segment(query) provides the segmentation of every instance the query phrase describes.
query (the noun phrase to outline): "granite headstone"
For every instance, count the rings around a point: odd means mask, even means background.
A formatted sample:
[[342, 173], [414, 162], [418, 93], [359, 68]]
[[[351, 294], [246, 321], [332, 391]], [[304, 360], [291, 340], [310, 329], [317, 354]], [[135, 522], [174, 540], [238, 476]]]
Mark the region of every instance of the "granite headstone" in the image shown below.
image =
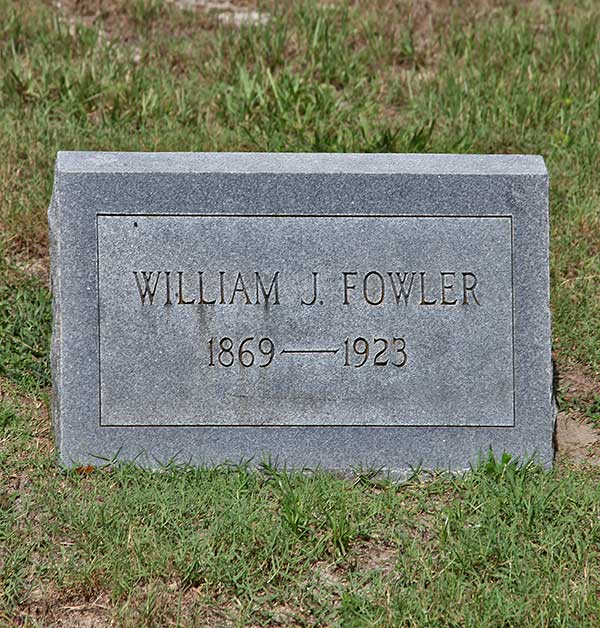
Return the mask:
[[552, 463], [553, 410], [548, 261], [548, 178], [542, 157], [453, 155], [105, 153], [59, 152], [49, 215], [54, 306], [52, 358], [54, 395], [53, 420], [62, 465], [93, 464], [116, 457], [152, 467], [170, 461], [206, 464], [270, 457], [287, 466], [344, 469], [367, 464], [400, 472], [414, 466], [465, 469], [489, 448]]

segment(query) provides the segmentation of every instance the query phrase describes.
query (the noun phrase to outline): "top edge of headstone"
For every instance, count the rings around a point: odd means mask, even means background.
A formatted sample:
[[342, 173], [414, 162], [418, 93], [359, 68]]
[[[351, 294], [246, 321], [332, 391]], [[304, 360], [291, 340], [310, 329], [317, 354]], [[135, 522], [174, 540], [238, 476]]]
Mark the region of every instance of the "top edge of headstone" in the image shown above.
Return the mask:
[[272, 174], [364, 174], [385, 175], [404, 174], [427, 175], [498, 175], [548, 176], [543, 157], [534, 155], [421, 154], [310, 153], [160, 152], [106, 152], [60, 151], [57, 155], [56, 169], [60, 173], [133, 173], [173, 173]]

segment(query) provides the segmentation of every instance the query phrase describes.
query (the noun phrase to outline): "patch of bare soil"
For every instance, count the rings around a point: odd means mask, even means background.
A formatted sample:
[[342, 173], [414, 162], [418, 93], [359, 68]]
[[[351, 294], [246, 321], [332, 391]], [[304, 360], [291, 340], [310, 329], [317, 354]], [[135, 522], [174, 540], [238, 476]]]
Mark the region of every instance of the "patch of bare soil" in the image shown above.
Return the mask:
[[565, 458], [575, 463], [587, 463], [596, 466], [600, 466], [600, 432], [580, 417], [576, 418], [568, 412], [560, 412], [557, 418], [555, 437], [557, 453], [557, 458], [560, 460]]
[[374, 539], [370, 539], [355, 543], [350, 551], [342, 560], [322, 561], [315, 562], [314, 569], [313, 584], [329, 589], [335, 599], [340, 587], [348, 585], [348, 576], [350, 572], [359, 572], [363, 574], [374, 571], [386, 575], [391, 573], [395, 568], [398, 555], [398, 548], [390, 543]]
[[[98, 29], [101, 39], [135, 45], [140, 37], [140, 31], [149, 28], [163, 36], [185, 36], [190, 35], [199, 28], [209, 30], [219, 23], [235, 27], [253, 24], [265, 24], [270, 16], [266, 13], [258, 10], [248, 2], [220, 0], [166, 0], [162, 8], [158, 3], [153, 11], [150, 2], [146, 11], [136, 11], [131, 0], [47, 0], [63, 17], [73, 27], [78, 23]], [[193, 11], [193, 19], [186, 15], [177, 11]]]
[[[155, 13], [149, 13], [144, 17], [133, 10], [133, 3], [128, 0], [46, 0], [57, 11], [63, 21], [67, 23], [70, 29], [75, 29], [79, 24], [96, 29], [99, 35], [99, 43], [110, 42], [131, 46], [133, 51], [133, 58], [136, 63], [141, 62], [141, 52], [137, 46], [141, 38], [142, 32], [150, 28], [153, 33], [168, 37], [190, 35], [199, 25], [197, 18], [192, 25], [189, 20], [175, 20], [167, 15], [167, 9], [157, 9]], [[202, 27], [210, 28], [210, 20], [207, 14], [205, 23]]]
[[111, 619], [112, 609], [107, 596], [102, 596], [92, 600], [68, 599], [51, 590], [34, 589], [30, 594], [27, 606], [23, 608], [17, 619], [18, 622], [26, 623], [32, 620], [37, 621], [41, 625], [58, 628], [107, 628], [115, 625]]
[[357, 569], [361, 572], [377, 571], [379, 574], [387, 575], [393, 571], [398, 557], [398, 549], [394, 546], [388, 543], [371, 541], [362, 543], [355, 549], [356, 553], [356, 561]]
[[582, 366], [574, 363], [569, 363], [558, 369], [557, 389], [564, 391], [566, 409], [559, 412], [556, 420], [555, 441], [557, 460], [579, 464], [589, 464], [595, 466], [600, 466], [600, 430], [590, 423], [581, 408], [592, 401], [596, 395], [600, 394], [600, 380]]

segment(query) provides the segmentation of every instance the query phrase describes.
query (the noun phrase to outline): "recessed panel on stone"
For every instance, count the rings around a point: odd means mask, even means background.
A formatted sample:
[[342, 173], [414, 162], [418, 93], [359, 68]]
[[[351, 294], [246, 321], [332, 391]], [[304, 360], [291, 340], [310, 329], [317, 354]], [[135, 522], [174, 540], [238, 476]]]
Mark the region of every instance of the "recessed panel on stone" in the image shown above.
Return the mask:
[[552, 463], [553, 403], [548, 277], [548, 177], [542, 158], [533, 156], [125, 153], [59, 153], [52, 201], [49, 212], [54, 306], [53, 351], [54, 427], [62, 465], [121, 459], [151, 467], [172, 462], [211, 464], [269, 457], [283, 465], [347, 470], [365, 464], [402, 472], [416, 466], [466, 469], [490, 449]]
[[104, 426], [182, 425], [281, 426], [512, 426], [514, 422], [511, 231], [511, 217], [320, 216], [168, 215], [98, 215], [100, 424]]

